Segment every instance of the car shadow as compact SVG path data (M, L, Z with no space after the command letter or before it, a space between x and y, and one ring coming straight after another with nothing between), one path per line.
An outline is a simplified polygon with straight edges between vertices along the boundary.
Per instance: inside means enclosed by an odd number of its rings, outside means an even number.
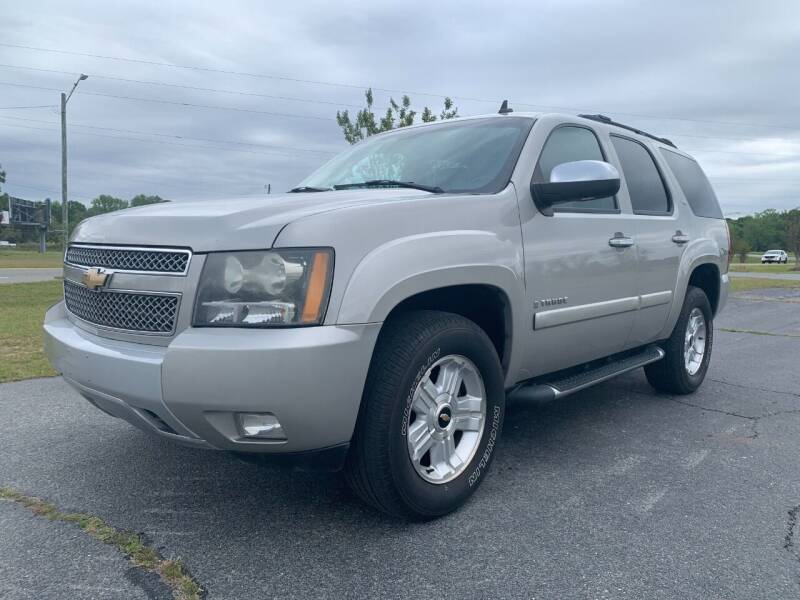
M253 527L260 527L274 539L282 524L292 529L295 519L304 519L307 528L319 524L357 524L363 529L372 526L380 530L405 527L404 523L388 517L363 504L348 488L341 473L306 471L269 464L255 464L232 454L181 447L143 433L120 421L112 444L105 435L95 444L88 437L79 454L71 457L76 470L71 476L82 479L84 492L97 502L123 503L127 513L146 514L151 525L160 520L171 522L170 528L188 528L200 534L205 528L224 525L229 534L239 528L251 534ZM490 491L482 490L462 510L477 510L496 493L502 493L503 484L523 462L532 470L539 462L555 466L584 458L588 446L595 453L603 453L603 445L612 447L619 442L613 432L613 422L636 421L632 414L643 410L651 391L641 375L628 375L554 403L543 405L512 404L508 406L503 434L488 481Z

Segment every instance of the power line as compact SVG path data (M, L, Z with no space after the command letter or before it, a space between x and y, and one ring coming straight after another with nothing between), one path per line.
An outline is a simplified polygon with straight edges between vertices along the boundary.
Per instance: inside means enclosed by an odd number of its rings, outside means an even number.
M305 79L276 75L253 73L215 68L186 65L157 61L78 52L4 43L0 43L1 46L36 51L109 60L132 63L214 73L235 75L256 78L278 80L336 87L356 88L363 90L370 86L356 84ZM437 97L445 97L445 95L420 92L406 92L396 89L371 87L375 90L392 93L409 93L426 96Z
M235 107L199 104L161 99L144 98L124 96L95 92L80 91L76 94L116 98L125 100L158 103L211 109L230 110L240 112L249 112L274 116L311 119L328 121L327 118L310 115L280 113ZM763 141L765 138L745 137L713 136L666 132L662 135L673 137L681 137L705 139L714 139L740 141ZM20 87L49 91L59 91L61 89L34 85L0 81L0 85ZM149 135L169 135L146 132L137 132ZM45 105L38 108L46 108L53 105ZM304 149L302 151L314 152L314 150ZM226 141L222 143L241 143ZM194 138L203 141L201 138Z
M14 106L0 107L0 110L21 109L30 109L51 108L55 108L55 105L41 105L39 106Z
M58 190L36 186L34 186L12 182L7 181L5 185L13 187L17 187L50 193L56 195L60 195L60 190ZM80 197L76 198L74 197L70 201L76 200L84 202L89 200L86 198Z
M289 96L272 95L260 93L226 89L204 87L145 80L104 75L99 75L93 72L87 72L94 79L100 79L155 86L160 86L197 91L202 91L254 97L329 105L343 107L362 108L358 105L326 100L322 100ZM0 64L0 68L16 70L23 70L69 75L78 74L73 71L39 68L16 65Z
M253 147L273 148L274 149L313 153L331 156L335 153L326 151L295 147L254 143L239 141L208 138L203 138L143 131L132 129L125 129L96 126L78 123L70 122L69 127L75 127L135 134L187 140L248 146ZM0 116L0 119L3 119L57 125L56 121L49 121L45 120L24 118L15 116Z
M226 74L256 78L278 80L336 87L354 88L363 90L369 88L382 92L444 98L447 94L386 88L350 83L304 79L268 74L264 74L189 65L141 59L79 52L14 44L0 43L1 46L41 52L78 56L132 63L214 73ZM607 113L637 118L680 121L731 126L761 127L794 130L798 127L763 123L756 123L721 121L646 114L604 110ZM570 112L584 112L587 110L574 107L547 105L513 100L512 104L537 108L564 110ZM454 99L483 103L499 104L500 100L455 95L450 97Z
M260 152L239 148L234 148L215 146L188 144L159 140L145 139L126 136L121 136L83 131L75 131L72 133L84 135L130 141L134 141L160 145L167 145L210 150L218 150L245 153L266 156L279 156L286 157L291 155L286 153L272 152ZM37 127L26 125L7 123L1 123L0 125L24 129L44 131L52 132L58 130L55 128Z
M202 87L118 77L90 73L92 78L126 82L147 85L160 86L197 91L203 91L281 100L358 108L363 108L358 105L326 100L311 99L292 96L280 96L235 90ZM751 141L760 141L764 138L698 135L694 134L664 132L663 136L708 139ZM14 65L0 64L0 68L4 68L71 75L77 72ZM559 107L517 103L526 106L531 106L545 108L554 108L562 110L584 111L589 109L583 109ZM647 117L651 118L662 118L660 117Z
M77 91L76 95L86 95L100 97L113 98L134 101L145 102L210 109L225 110L248 113L261 114L273 116L317 120L329 122L330 118L317 116L275 112L227 106L215 105L209 105L160 99L125 96L96 92ZM0 85L16 87L21 87L46 91L53 91L60 92L60 88L55 88L10 82L0 81Z

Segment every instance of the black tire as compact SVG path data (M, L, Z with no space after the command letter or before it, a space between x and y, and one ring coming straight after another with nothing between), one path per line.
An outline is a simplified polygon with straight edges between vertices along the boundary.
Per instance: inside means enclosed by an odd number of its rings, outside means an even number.
M385 324L374 352L345 469L346 478L354 492L367 503L392 516L412 520L426 520L446 514L456 509L472 495L485 477L501 433L505 409L505 395L502 369L494 346L484 331L473 322L455 314L435 311L413 311L394 317ZM406 434L412 397L419 381L439 358L459 354L471 360L482 377L486 396L486 414L482 433L477 448L467 466L457 477L446 483L430 483L417 473L408 453Z
M703 382L709 365L713 344L713 316L710 303L705 293L702 289L689 285L685 298L681 313L669 339L661 343L666 356L661 360L646 366L645 371L648 381L656 390L678 395L692 394ZM695 374L690 374L685 365L684 346L687 325L691 311L696 308L701 311L705 320L706 328L706 341L705 352L699 368Z

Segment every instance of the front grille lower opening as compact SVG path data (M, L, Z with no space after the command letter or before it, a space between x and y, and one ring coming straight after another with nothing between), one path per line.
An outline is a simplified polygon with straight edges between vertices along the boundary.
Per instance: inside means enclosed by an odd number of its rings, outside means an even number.
M155 294L144 294L132 292L102 291L92 291L81 285L64 280L64 296L67 309L78 318L96 325L128 331L161 334L168 334L174 331L178 311L179 297L175 295Z
M136 409L143 413L144 413L145 417L158 429L163 432L168 433L175 435L178 435L178 433L155 413L149 410L145 409Z

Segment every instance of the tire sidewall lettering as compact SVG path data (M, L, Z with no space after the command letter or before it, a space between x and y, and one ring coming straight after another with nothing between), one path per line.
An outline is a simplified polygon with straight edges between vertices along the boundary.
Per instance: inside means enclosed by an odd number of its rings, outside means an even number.
M501 407L495 404L492 417L492 426L490 430L486 447L480 460L468 479L468 484L471 488L479 479L490 459L498 436L500 424Z

